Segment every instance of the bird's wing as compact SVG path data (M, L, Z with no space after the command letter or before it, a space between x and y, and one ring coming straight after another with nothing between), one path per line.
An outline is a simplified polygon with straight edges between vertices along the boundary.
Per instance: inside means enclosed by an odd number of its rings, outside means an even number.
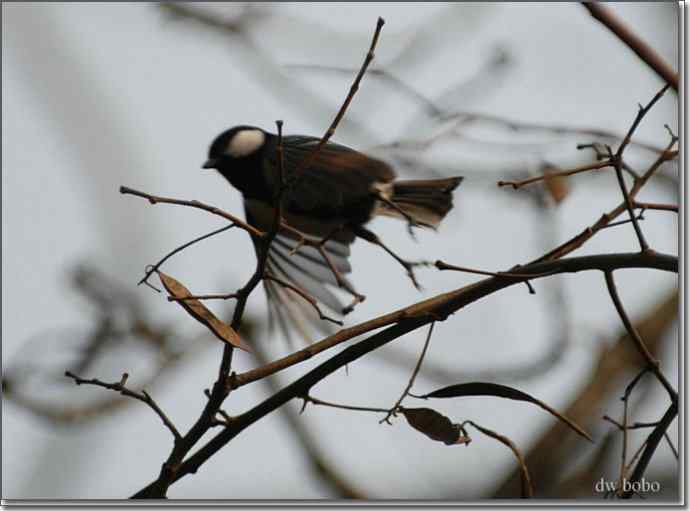
M288 136L283 139L283 163L287 179L293 180L293 184L286 199L289 203L288 208L293 211L324 217L336 215L363 198L371 194L372 183L389 183L395 178L395 174L388 164L347 147L333 143L327 143L312 156L314 150L320 141L316 138L303 136ZM278 168L277 151L267 151L271 173L268 178L272 186L276 186L277 173L273 170ZM311 161L307 166L305 161Z
M342 318L344 306L334 290L340 286L333 270L338 272L342 282L353 288L344 276L352 271L348 260L350 253L350 244L355 238L349 233L342 234L338 240L332 238L323 245L327 260L317 248L300 244L299 234L282 230L271 243L266 265L267 273L275 279L264 279L264 285L269 303L269 309L278 321L279 325L289 337L290 330L295 330L310 343L313 339L311 331L314 326L319 333L326 334L333 332L333 323L321 319L315 308L305 297L312 298L325 315L338 319ZM275 210L266 204L255 200L245 200L245 211L248 222L262 231L269 231L274 220ZM303 234L303 238L318 241L323 238ZM302 295L295 290L300 290Z

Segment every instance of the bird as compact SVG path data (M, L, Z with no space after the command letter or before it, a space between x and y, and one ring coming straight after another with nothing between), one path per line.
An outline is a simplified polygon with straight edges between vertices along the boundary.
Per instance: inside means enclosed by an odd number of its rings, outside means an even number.
M453 192L463 180L462 176L433 179L397 180L394 169L385 162L343 145L329 141L322 143L320 138L302 135L280 136L255 126L241 125L224 130L211 142L203 169L215 169L242 195L247 223L267 233L272 228L279 199L282 225L270 246L266 262L264 285L269 303L269 312L274 313L284 333L294 327L309 341L311 335L306 325L312 323L324 335L332 332L319 320L330 319L332 323L343 324L322 313L318 303L341 316L351 311L356 304L364 300L346 277L352 270L349 260L351 245L357 237L380 246L405 268L414 285L419 288L413 270L415 263L404 260L383 243L365 224L377 216L389 216L406 220L409 227L437 228L453 206ZM333 290L340 287L354 297L350 305L344 306ZM290 294L302 294L301 298Z

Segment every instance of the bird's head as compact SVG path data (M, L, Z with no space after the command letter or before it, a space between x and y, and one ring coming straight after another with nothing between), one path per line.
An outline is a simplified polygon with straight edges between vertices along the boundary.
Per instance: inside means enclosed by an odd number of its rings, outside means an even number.
M212 143L209 149L207 161L203 164L202 168L207 169L229 170L233 165L239 161L252 156L260 152L264 145L267 139L267 133L259 128L250 126L236 126L225 131L218 135Z

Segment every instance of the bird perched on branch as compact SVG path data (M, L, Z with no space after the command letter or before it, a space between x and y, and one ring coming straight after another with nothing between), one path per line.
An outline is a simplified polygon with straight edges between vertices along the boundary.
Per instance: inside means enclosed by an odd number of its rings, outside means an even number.
M275 207L280 196L283 226L271 244L265 270L271 278L263 280L269 302L283 328L287 326L284 315L308 338L304 325L304 319L313 320L313 309L324 319L315 301L342 315L348 313L355 304L364 299L343 275L351 273L349 245L358 237L380 246L405 267L414 284L418 287L413 271L414 264L404 260L387 247L365 224L377 215L393 216L406 220L409 226L436 228L452 207L452 192L462 181L463 177L423 180L395 180L395 173L389 165L343 145L327 142L319 148L320 138L299 135L282 137L282 166L278 152L280 137L253 126L236 126L217 136L211 145L203 169L215 169L243 194L247 222L265 232L269 231L276 217ZM353 303L345 308L329 287L342 288L354 297ZM297 289L302 296L291 296Z

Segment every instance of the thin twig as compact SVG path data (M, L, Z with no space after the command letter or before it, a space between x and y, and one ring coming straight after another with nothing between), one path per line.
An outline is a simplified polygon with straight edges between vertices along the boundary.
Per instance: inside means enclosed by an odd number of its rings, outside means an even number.
M163 257L163 258L153 265L148 266L142 279L137 283L140 285L147 282L150 276L158 270L163 263L167 261L170 257L196 243L203 240L230 229L236 225L232 223L228 225L201 236L194 239L176 248ZM187 297L188 299L192 297Z
M629 395L626 395L623 401L623 408L624 406L623 415L622 431L623 439L621 453L621 460L619 476L619 492L622 492L624 484L626 473L627 448L628 446L628 409Z
M529 279L550 276L550 274L520 274L508 272L492 272L453 265L446 263L438 259L434 264L435 267L440 270L449 270L473 274L475 274L506 278L517 279L526 283L531 294L535 294L534 290L529 282ZM519 266L513 269L521 268Z
M627 210L639 242L641 251L647 251L649 248L648 244L643 234L634 211L632 199L627 189L623 175L622 164L622 151L627 141L624 140L615 156L613 157L615 173L619 187L623 196L625 206ZM641 109L638 118L644 117L643 109ZM633 129L625 139L629 141L629 137ZM611 152L609 147L608 150Z
M264 233L237 217L218 208L195 200L185 200L156 196L124 186L120 186L120 193L126 195L131 195L147 199L153 205L161 203L185 206L203 210L215 215L220 216L230 221L238 227L246 231L253 237L261 237Z
M601 229L606 229L615 227L631 223L631 219L627 219L609 223L609 224L603 226ZM643 215L643 211L641 211L639 215L636 216L637 220L641 221L645 220L644 216Z
M647 348L628 316L619 297L612 270L608 270L604 272L607 286L611 299L630 337L633 341L638 351L643 357L647 363L649 368L654 374L667 391L673 403L678 401L678 394L661 371L659 361L654 358Z
M678 460L679 459L679 455L678 451L672 442L668 434L668 432L664 432L664 437L673 453L675 458Z
M390 424L390 417L395 416L397 411L399 410L403 400L408 396L421 367L429 345L435 324L435 322L431 322L423 348L418 360L406 387L400 397L393 406L388 411L387 416L378 423L386 422L386 423Z
M472 426L482 433L502 443L511 449L517 460L521 471L522 479L521 477L522 483L521 498L532 498L534 493L528 469L525 462L524 458L513 442L507 437L499 434L491 430L478 425L472 421L468 420L461 423L461 428L468 424Z
M636 486L635 483L639 482L643 476L651 460L653 455L657 448L667 429L676 417L678 413L678 405L677 401L673 401L667 410L657 426L652 432L647 439L645 448L629 480L630 490L622 494L621 498L630 499L634 493L631 489Z
M496 185L500 187L509 186L516 190L526 185L545 180L557 177L563 177L589 171L602 169L614 165L611 160L604 160L571 169L555 172L550 172L539 176L535 176L521 181L498 181Z
M676 204L671 204L651 203L634 201L632 206L636 209L649 210L655 210L675 212L678 213L679 211L679 206Z
M192 295L180 297L172 296L168 296L168 301L176 301L199 300L223 300L236 299L240 296L236 291L235 293L223 294Z
M303 411L307 403L312 403L312 404L354 411L361 411L379 413L387 413L390 411L382 408L366 407L347 405L340 404L322 400L314 397L310 395L301 396L304 401Z
M659 420L654 422L636 422L632 424L627 426L627 430L644 429L653 428L659 425ZM614 419L607 415L605 415L601 418L604 420L611 423L621 430L623 429L623 425L618 422Z
M565 256L580 247L597 233L608 225L616 218L626 211L626 205L624 201L617 207L602 215L598 221L586 228L580 233L539 258L533 261L533 263L554 260ZM671 140L664 151L661 152L657 158L639 180L634 183L633 187L629 193L630 197L634 198L659 169L663 163L674 159L678 157L678 150L671 150L679 140L673 135Z
M628 464L625 469L626 473L629 473L632 467L638 459L647 445L648 439L645 439L640 446L636 451Z
M65 376L73 379L76 385L92 385L97 386L118 392L124 396L136 399L148 405L158 416L166 427L172 434L176 443L180 441L182 437L177 429L172 422L153 399L145 390L140 393L130 390L125 385L128 378L128 374L124 373L120 381L113 383L107 383L97 379L84 379L66 370Z
M369 65L374 58L374 51L378 42L379 37L381 30L385 23L384 19L379 17L369 50L345 100L336 115L331 124L318 143L311 152L298 166L295 175L297 176L303 171L309 168L320 151L333 135L351 102L359 88L359 85Z

